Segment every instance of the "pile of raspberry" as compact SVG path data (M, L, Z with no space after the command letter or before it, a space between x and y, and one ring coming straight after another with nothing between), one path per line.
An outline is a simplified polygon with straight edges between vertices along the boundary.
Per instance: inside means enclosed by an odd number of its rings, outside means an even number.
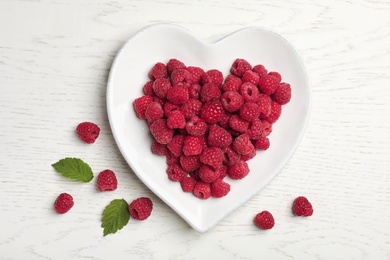
M143 87L144 95L134 100L133 104L137 117L146 121L149 127L153 140L151 149L154 154L166 156L167 168L166 172L169 180L180 182L183 192L191 192L200 199L207 199L211 197L219 198L227 195L230 190L230 184L225 181L225 176L237 181L247 176L250 172L247 161L255 157L257 150L268 150L270 143L268 137L272 131L272 126L280 117L283 105L287 104L291 98L291 88L290 84L283 82L280 73L273 71L269 71L261 64L253 66L244 59L238 58L233 63L230 69L230 73L225 79L221 71L214 69L206 71L199 67L193 66L186 66L183 62L176 59L170 59L166 64L159 62L152 67L148 75L150 79Z

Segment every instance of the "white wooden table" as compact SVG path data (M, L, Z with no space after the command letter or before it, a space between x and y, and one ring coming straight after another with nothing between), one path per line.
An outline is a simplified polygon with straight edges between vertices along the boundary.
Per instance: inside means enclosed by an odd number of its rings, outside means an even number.
M390 75L390 4L389 0L327 1L235 1L145 1L105 0L100 1L34 0L0 0L0 7L0 213L0 259L310 259L390 259ZM113 59L121 45L135 32L145 26L161 22L173 23L184 27L206 42L212 42L238 29L250 26L261 26L277 31L294 45L305 61L312 83L311 117L304 138L292 158L279 174L267 187L208 232L201 234L195 231L141 182L122 157L113 138L107 117L105 97L107 78ZM152 216L145 222L132 221L118 233L103 237L100 222L102 210L112 199L123 198L129 201L141 196L149 196L155 204ZM53 171L51 164L67 156L79 157L88 162L96 173L109 167L117 173L119 188L113 193L98 193L93 182L84 184L65 179ZM94 121L101 127L101 134L94 146L80 143L74 131L76 125L83 121ZM293 217L288 205L299 195L306 195L314 204L314 215L306 219ZM60 192L70 192L77 202L69 213L59 216L53 210L53 201ZM276 219L276 227L266 232L257 229L252 222L254 215L264 209L271 211Z

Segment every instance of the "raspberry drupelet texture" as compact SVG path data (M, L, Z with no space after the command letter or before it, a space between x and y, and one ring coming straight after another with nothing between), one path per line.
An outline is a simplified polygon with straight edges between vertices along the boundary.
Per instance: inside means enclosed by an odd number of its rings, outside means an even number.
M63 214L67 212L73 207L74 203L73 198L70 194L66 193L61 193L56 199L54 203L54 207L55 211L59 214Z
M153 209L153 205L152 200L146 197L141 197L136 199L130 203L128 208L131 216L133 217L131 218L141 221L147 219L151 214Z
M275 223L275 221L273 216L270 212L265 210L259 213L255 216L254 221L255 225L261 229L266 230L272 229L274 227Z
M77 125L76 132L80 139L84 142L90 144L94 143L98 137L100 133L100 128L95 124L91 122L83 122Z
M313 208L312 205L307 198L303 196L300 196L296 198L293 203L293 212L296 216L300 216L307 217L312 216L313 212Z
M97 187L99 191L112 191L117 189L118 182L115 173L111 170L107 169L101 172L100 172L97 178Z

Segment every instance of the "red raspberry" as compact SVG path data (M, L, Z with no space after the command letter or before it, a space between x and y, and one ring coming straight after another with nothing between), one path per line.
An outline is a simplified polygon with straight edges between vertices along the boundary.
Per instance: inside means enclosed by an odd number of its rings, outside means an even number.
M196 136L201 136L205 134L208 129L208 126L204 119L198 118L200 117L193 115L189 121L188 120L185 127L186 129L188 134Z
M222 95L221 102L224 109L230 112L234 112L240 109L244 103L244 99L243 98L238 92L234 91L227 91Z
M138 118L143 119L145 119L145 115L146 109L151 102L153 102L153 97L149 96L141 96L143 97L136 98L133 102L134 109Z
M90 144L94 143L98 137L100 133L100 128L95 124L91 122L83 122L77 125L76 132L80 139L84 142Z
M222 165L218 170L220 173L220 175L218 179L222 179L226 177L227 176L228 166L224 164L222 164Z
M239 91L242 85L242 81L239 77L229 74L226 79L224 84L223 84L222 88L224 92L229 91Z
M179 134L180 135L177 135L173 136L172 140L167 144L167 147L172 154L176 157L178 157L182 154L182 150L184 142L184 136Z
M153 95L153 102L157 102L158 103L162 105L160 106L163 106L166 100L164 99L166 98L161 98L155 95L154 97Z
M174 111L176 110L180 107L177 105L175 105L167 101L165 103L164 101L163 107L164 115L165 117L169 117L169 116L173 110Z
M261 77L265 75L267 75L268 71L267 70L263 65L259 64L257 65L255 65L252 70L253 71L255 72Z
M201 165L201 163L198 155L187 156L183 154L183 155L180 156L180 164L184 171L189 172L191 172L197 170Z
M272 124L278 120L281 114L282 110L282 108L280 104L274 101L272 101L271 104L271 112L265 119L271 123Z
M240 89L240 93L242 96L245 102L257 102L257 101L259 98L259 91L256 85L249 82L243 83Z
M217 98L219 99L221 95L221 90L215 84L210 82L211 83L208 83L204 84L200 92L200 98L203 103L205 103L215 98Z
M146 109L145 113L145 117L149 124L150 124L157 120L162 118L164 116L164 112L162 107L160 103L156 102L151 102Z
M180 182L182 180L187 176L187 172L186 172L182 169L180 165L176 164L171 164L173 165L169 165L167 170L168 178L172 181L176 181Z
M254 221L255 225L261 229L266 230L271 229L274 227L275 223L273 215L268 211L262 211L255 216Z
M224 161L223 161L227 166L231 166L237 163L240 159L241 155L237 153L229 146L223 150L224 154Z
M173 129L181 129L185 128L186 123L185 118L181 111L179 110L175 110L171 112L167 119L167 124L168 128Z
M219 120L218 125L222 127L223 128L228 129L229 127L229 122L230 118L232 115L230 112L226 111L225 112L222 117L220 121Z
M254 145L255 149L260 150L267 150L270 146L270 142L268 138L266 137L263 137L259 138L259 139L255 141Z
M192 78L193 82L198 83L202 82L201 81L202 75L205 73L203 69L199 67L192 66L188 66L190 67L187 67L187 71L192 75Z
M156 141L157 140L153 140L152 146L151 147L152 153L153 153L157 155L165 155L163 156L167 155L168 151L167 146L165 144L161 144Z
M55 211L59 214L63 214L67 212L73 207L74 203L73 198L70 194L66 193L61 193L56 199L54 203L54 207Z
M272 131L272 124L266 120L261 120L263 126L263 130L262 137L265 137L269 135Z
M173 88L168 89L166 97L168 101L175 105L181 105L185 103L189 100L189 96L188 87L183 84L177 84L172 87Z
M248 82L253 84L256 85L258 84L260 77L257 73L251 70L248 70L244 72L242 76L242 81L243 83Z
M271 104L272 100L271 100L270 96L269 96L265 94L261 93L257 102L259 104L261 113L260 112L260 117L263 118L267 117L270 114L271 110Z
M219 87L220 86L222 85L223 79L223 75L221 71L214 69L210 69L212 70L209 70L202 75L201 81L204 85L208 83L212 83Z
M256 140L262 137L263 133L263 124L261 120L257 119L254 119L256 120L251 121L249 129L246 132L251 140Z
M180 181L181 187L184 192L192 192L194 189L195 183L195 179L193 177L187 176L185 177Z
M153 80L160 78L167 78L168 74L167 70L166 65L160 62L157 62L152 68L149 73L149 78Z
M151 80L146 83L145 84L143 87L143 93L148 96L154 96L155 94L153 90L153 85L154 81Z
M206 183L211 183L213 182L220 177L220 174L219 169L214 169L208 165L204 164L200 166L199 171L199 176L202 181Z
M189 99L188 102L184 103L180 108L180 109L184 116L187 120L191 119L194 115L197 116L198 116L200 112L202 107L202 103L200 100L194 99Z
M251 121L258 118L260 114L260 109L259 105L253 102L248 102L244 104L239 111L239 114L241 118L245 120L250 122Z
M241 155L241 158L240 159L244 161L247 161L255 157L256 155L256 151L254 148L251 152L251 153L245 155Z
M218 123L221 120L224 113L224 109L220 101L216 99L214 99L204 104L201 109L200 113L200 117L204 119L207 123L212 124Z
M266 75L261 77L258 84L259 88L264 94L269 95L270 95L275 92L276 88L277 88L279 83L278 80L275 76L270 75Z
M232 137L228 131L227 131L223 128L216 125L212 125L210 128L207 141L209 145L223 149L229 146L232 142Z
M193 83L192 75L185 69L175 69L171 74L171 81L173 86L174 86L180 83Z
M201 86L200 85L196 83L192 83L188 88L189 94L189 98L192 99L197 99L195 100L199 99L199 94L201 90Z
M117 189L117 183L118 185L117 179L114 172L111 170L107 169L101 172L100 172L97 178L97 187L99 191L112 191Z
M219 198L226 196L230 191L230 184L227 183L221 179L217 179L210 185L211 195L212 197Z
M238 154L243 155L247 155L253 152L254 148L254 147L247 134L242 134L234 139L232 146L233 148Z
M273 71L272 71L267 74L273 76L277 78L279 84L281 82L282 78L280 74L280 73Z
M166 162L168 166L172 166L172 165L180 163L179 162L179 157L175 157L175 155L168 150L166 157Z
M271 97L273 100L281 105L287 104L291 99L291 88L290 84L282 82L282 83L279 84L275 91L271 96Z
M156 79L153 84L153 90L155 94L159 97L163 99L165 99L168 91L172 87L171 83L168 79L164 78L158 78L160 79Z
M293 203L293 212L296 216L300 216L307 217L312 215L313 213L313 208L311 203L310 203L306 197L300 196L296 198Z
M236 180L241 179L245 177L249 174L249 168L248 164L244 161L243 160L239 160L237 163L229 167L228 172L228 176L232 179Z
M153 205L152 201L148 198L144 197L142 197L135 200L130 203L128 208L132 218L141 221L146 219L150 216L153 209Z
M197 197L201 199L208 199L211 195L211 191L210 184L202 181L197 181L194 187L193 194Z
M181 69L185 69L186 67L186 65L182 62L176 59L170 59L167 64L166 67L167 65L167 70L169 75L171 75L171 74L174 70Z
M243 133L249 128L249 126L250 122L241 118L241 117L237 115L232 115L229 120L229 124L230 128L238 132Z
M167 121L164 119L159 119L152 123L152 124L150 127L150 131L153 136L156 140L158 142L161 144L165 144L169 143L172 139L174 132L173 130L168 128L167 125Z
M201 137L194 136L190 135L189 135L185 137L184 142L183 149L183 153L188 156L193 155L198 155L202 153L203 147L203 142Z
M245 71L253 69L249 62L244 59L241 59L239 58L235 60L232 65L230 71L232 74L238 77L242 77Z
M223 160L223 154L221 149L217 147L207 147L209 148L205 148L200 156L200 161L205 164L209 165L215 170L221 167Z

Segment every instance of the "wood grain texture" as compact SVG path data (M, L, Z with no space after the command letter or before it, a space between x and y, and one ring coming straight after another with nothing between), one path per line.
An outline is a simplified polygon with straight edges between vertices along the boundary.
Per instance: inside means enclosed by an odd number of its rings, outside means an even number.
M91 0L72 1L60 0L0 0L0 168L0 231L0 259L9 259L166 259L268 259L390 259L390 87L390 2L386 0L330 1L317 2L304 0L281 1L190 1L163 0L159 1ZM279 174L267 187L205 234L198 234L172 210L146 188L123 159L114 141L107 117L105 98L107 78L111 64L119 48L131 35L144 26L161 22L173 23L184 27L206 42L212 42L238 29L250 26L267 27L279 32L294 45L305 61L312 83L311 116L304 138L292 158ZM155 205L152 217L144 222L132 221L117 234L103 238L99 220L103 209L113 198L124 198L129 201L140 196L150 196ZM120 184L117 191L103 194L96 191L94 183L82 184L66 180L54 172L50 165L65 156L80 157L90 164L95 173L110 167L116 172ZM101 128L101 136L93 146L80 143L74 133L75 125L86 120L95 121ZM310 219L293 217L290 208L293 198L304 194L313 202L315 213ZM72 193L76 202L71 214L57 216L51 208L56 195L64 191ZM274 213L277 226L268 232L259 231L252 223L253 216L264 208Z

